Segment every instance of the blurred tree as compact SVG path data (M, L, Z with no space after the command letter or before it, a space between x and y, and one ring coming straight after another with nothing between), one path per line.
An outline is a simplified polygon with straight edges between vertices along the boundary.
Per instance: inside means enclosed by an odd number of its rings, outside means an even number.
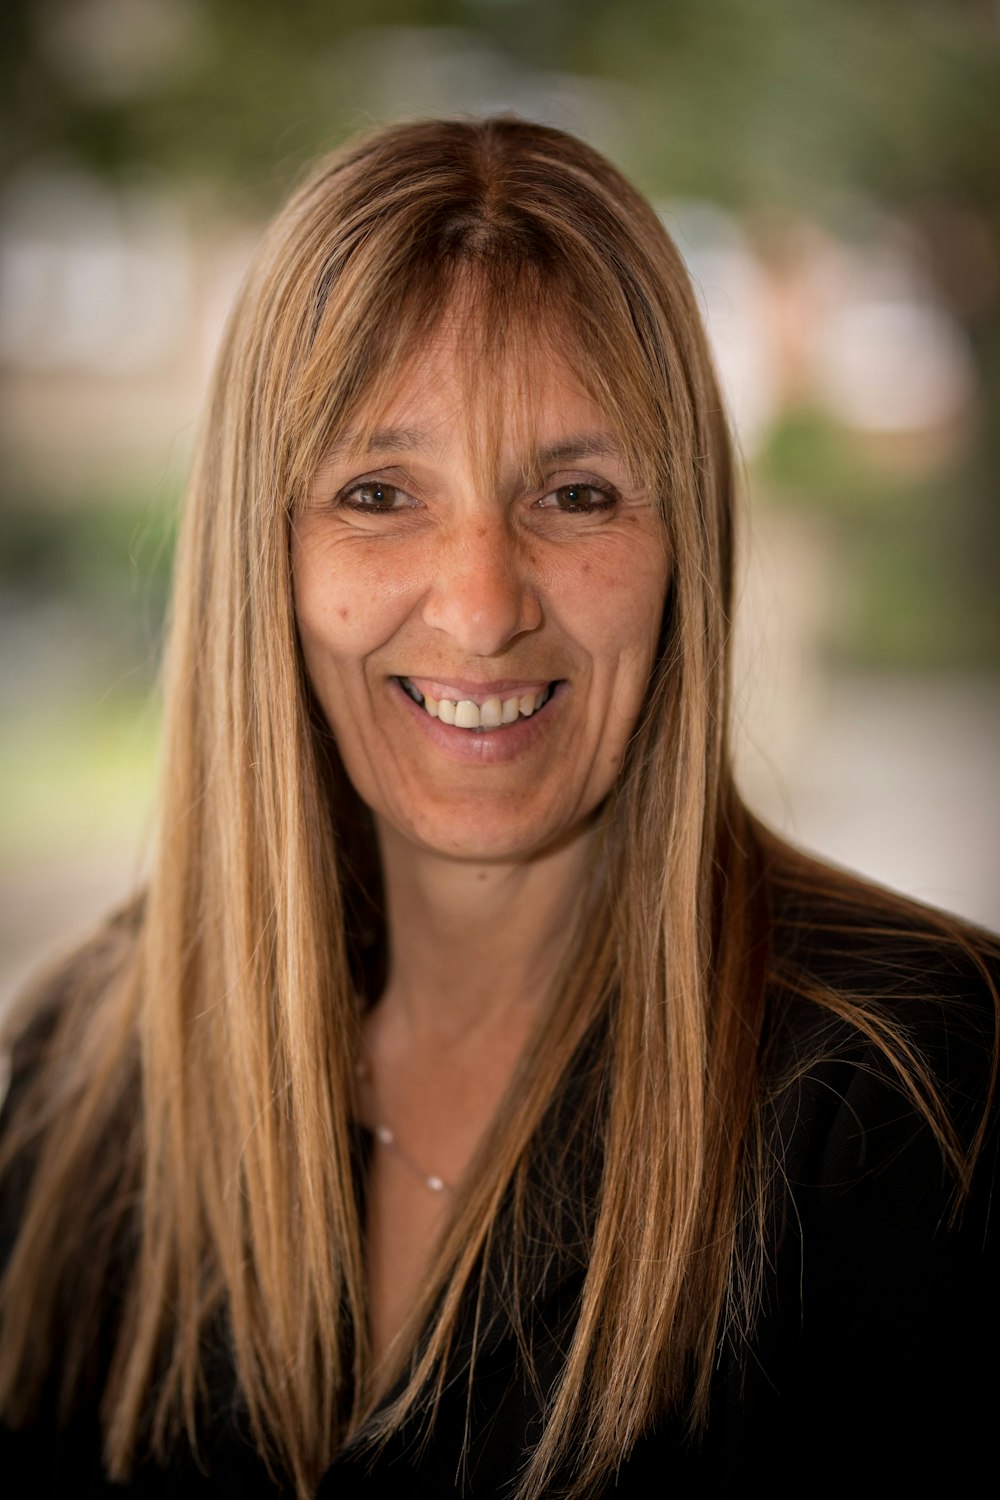
M577 71L629 86L631 164L650 189L709 196L744 208L766 200L821 209L837 191L863 188L894 204L945 191L999 212L996 145L1000 116L1000 53L995 6L978 0L710 0L410 0L366 0L364 27L450 27L472 34L534 71ZM0 58L0 173L42 154L59 154L113 175L142 165L276 190L275 171L328 146L365 107L366 77L351 79L350 96L326 89L329 58L359 27L359 7L345 0L79 0L5 0Z
M657 196L712 198L742 211L785 209L839 224L852 201L872 199L912 225L941 296L966 329L975 351L980 378L982 438L958 489L951 543L991 597L1000 526L995 477L1000 470L1000 20L992 0L563 0L367 0L363 8L343 0L4 0L0 39L0 182L39 160L80 165L117 181L151 170L179 182L207 185L237 216L269 209L304 163L368 120L421 107L419 52L389 77L381 77L377 49L356 52L360 15L366 30L423 28L426 36L469 39L541 83L567 73L602 81L621 106L623 132L615 152L648 191Z

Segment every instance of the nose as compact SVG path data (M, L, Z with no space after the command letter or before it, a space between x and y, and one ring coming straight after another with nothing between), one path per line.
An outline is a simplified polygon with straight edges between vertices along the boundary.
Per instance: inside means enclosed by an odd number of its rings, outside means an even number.
M530 548L513 534L506 518L484 519L481 513L442 537L436 550L434 582L425 599L424 618L429 627L446 632L456 647L467 656L491 657L497 655L518 635L538 629L542 621L542 611Z

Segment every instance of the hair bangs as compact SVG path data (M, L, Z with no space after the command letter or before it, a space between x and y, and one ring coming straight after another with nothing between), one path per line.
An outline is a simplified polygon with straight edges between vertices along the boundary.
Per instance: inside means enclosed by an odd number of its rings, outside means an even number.
M533 416L541 383L556 365L602 411L637 484L659 498L666 492L670 424L664 427L648 349L642 347L633 319L622 321L621 290L598 259L606 285L596 288L590 274L585 295L573 268L554 254L529 258L520 243L505 247L502 234L493 234L485 244L482 232L461 250L394 258L396 274L388 275L381 263L352 266L326 293L311 347L294 382L287 407L288 449L293 455L291 498L302 497L327 453L351 430L352 446L366 447L400 390L437 340L447 341L459 364L468 449L477 455L480 482L492 490L499 484L501 448L512 439L515 451L526 456L534 451ZM525 471L525 483L537 477Z

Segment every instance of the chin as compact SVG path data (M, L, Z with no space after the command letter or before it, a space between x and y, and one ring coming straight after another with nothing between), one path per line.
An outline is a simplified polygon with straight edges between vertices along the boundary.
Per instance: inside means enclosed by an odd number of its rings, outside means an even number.
M488 863L529 860L545 853L546 843L539 841L538 833L522 835L508 827L491 829L480 824L457 822L448 827L438 826L431 828L396 828L397 834L421 850L444 857L476 863Z
M485 817L482 801L478 800L467 810L452 808L446 815L419 819L386 819L375 814L379 823L390 828L396 837L424 851L443 857L475 863L526 862L545 857L585 834L593 822L593 813L581 817L541 820L536 813L523 812L520 817L512 817L509 808L499 808Z

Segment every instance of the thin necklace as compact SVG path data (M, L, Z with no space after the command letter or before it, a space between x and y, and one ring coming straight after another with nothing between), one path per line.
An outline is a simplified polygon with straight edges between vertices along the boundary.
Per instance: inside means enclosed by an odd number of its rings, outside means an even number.
M394 1152L399 1159L423 1184L427 1189L436 1194L448 1194L454 1191L453 1185L447 1182L439 1175L426 1173L401 1145L390 1127L384 1123L375 1122L373 1126L373 1135L377 1142ZM360 1081L371 1083L371 1069L364 1061L359 1061L356 1066L356 1072Z

